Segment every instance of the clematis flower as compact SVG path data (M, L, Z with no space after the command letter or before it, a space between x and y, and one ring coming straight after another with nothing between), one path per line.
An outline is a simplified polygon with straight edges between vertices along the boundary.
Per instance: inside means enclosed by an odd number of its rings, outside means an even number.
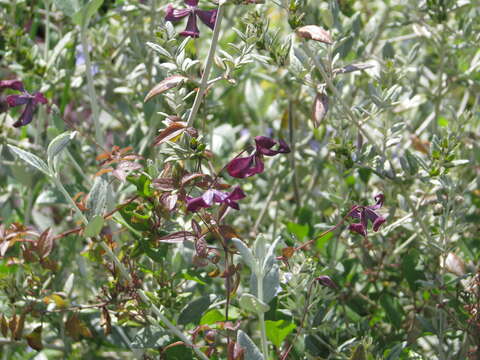
M185 36L189 36L194 38L198 38L200 34L197 25L197 16L206 25L212 29L214 29L217 13L217 9L211 10L202 10L198 8L198 0L184 0L185 4L187 5L187 9L175 9L171 3L167 7L165 21L176 22L187 16L188 16L187 24L186 29L179 35Z
M38 104L47 104L48 102L42 93L38 92L32 95L25 91L20 95L11 95L6 98L7 102L10 107L14 107L18 106L25 105L25 107L20 117L13 125L15 127L19 127L24 126L28 124L32 121L35 109Z
M383 206L384 198L384 194L379 194L374 197L376 202L375 205L367 206L361 206L355 205L350 211L348 215L353 218L361 220L357 223L350 224L349 229L350 231L355 232L364 236L367 236L367 228L369 219L372 223L374 232L378 231L380 227L386 220L386 219L375 211Z
M278 141L278 142L270 138L262 136L255 137L256 148L252 155L247 157L235 158L226 166L228 173L233 177L240 178L244 178L258 174L263 172L264 170L263 156L274 156L281 153L289 153L291 148L282 140ZM278 145L277 150L272 148L277 145Z
M230 207L234 209L238 210L239 208L237 201L242 199L246 197L246 196L242 189L238 186L236 186L231 193L221 191L214 189L210 189L205 192L202 196L194 198L187 197L187 211L195 212L202 208L207 208L211 207L214 203L218 203L225 204Z

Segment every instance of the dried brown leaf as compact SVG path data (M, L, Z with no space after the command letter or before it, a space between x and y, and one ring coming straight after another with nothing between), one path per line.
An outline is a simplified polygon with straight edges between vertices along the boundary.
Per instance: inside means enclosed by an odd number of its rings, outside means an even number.
M53 241L54 239L53 234L50 228L47 228L40 236L37 243L35 247L35 250L41 260L42 259L46 258L51 252L53 248Z
M157 239L158 242L176 244L181 243L185 241L193 241L195 238L194 234L190 232L186 231L179 231L168 235L166 235Z
M314 124L315 127L318 128L325 117L328 111L329 105L329 99L327 95L323 93L317 93L312 106L312 120Z
M321 27L316 25L308 25L298 28L296 31L297 35L303 38L317 41L328 44L332 44L333 42L330 33Z
M179 85L188 79L187 77L179 75L174 75L169 77L168 77L160 82L149 91L144 100L145 103L155 96L164 92Z
M163 129L160 133L155 139L153 143L154 146L159 145L167 141L169 141L173 140L184 132L186 128L186 125L182 122L172 122L167 128Z

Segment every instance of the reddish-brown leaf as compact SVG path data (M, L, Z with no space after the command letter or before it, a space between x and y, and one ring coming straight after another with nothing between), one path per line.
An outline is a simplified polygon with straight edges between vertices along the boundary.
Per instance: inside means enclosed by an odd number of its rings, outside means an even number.
M181 122L172 122L167 128L163 129L160 133L155 139L153 143L153 145L159 145L163 143L163 142L170 141L174 139L185 131L186 127L185 123Z
M181 186L183 187L191 181L200 178L204 178L209 177L209 175L201 173L191 173L182 177L181 182Z
M48 228L41 234L35 247L35 250L39 257L42 259L46 258L51 252L53 248L53 238L54 240L53 234L50 228Z
M190 232L186 231L179 231L159 238L156 240L163 243L167 243L176 244L181 243L185 241L193 241L195 238L194 234Z
M187 77L179 75L173 75L163 80L151 89L144 99L144 103L148 101L155 96L164 92L179 85L188 79Z
M332 44L333 42L330 33L321 27L316 25L308 25L298 28L296 31L298 36L303 37L301 38L309 39L317 41L328 44Z
M175 182L173 178L159 178L153 180L153 187L158 190L163 191L171 191L175 190Z

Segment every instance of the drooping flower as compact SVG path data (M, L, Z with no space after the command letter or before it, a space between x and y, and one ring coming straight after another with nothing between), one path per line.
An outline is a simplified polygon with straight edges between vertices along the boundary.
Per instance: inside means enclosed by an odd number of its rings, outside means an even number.
M367 228L369 219L372 223L374 232L378 231L380 227L387 219L375 211L383 206L384 198L384 194L377 194L374 198L376 202L374 205L368 206L361 206L355 205L350 211L348 215L353 218L361 220L359 223L354 223L349 225L349 230L357 233L364 236L367 236Z
M264 170L263 156L274 156L281 153L289 153L291 148L282 140L278 141L278 142L270 138L263 136L257 136L255 139L256 146L255 151L251 155L247 157L235 158L228 164L226 168L229 174L233 177L240 178L244 178L258 174L263 172ZM273 147L277 145L279 145L275 151Z
M47 100L42 93L38 92L32 95L25 90L22 81L18 80L2 80L0 83L0 94L6 89L16 90L22 93L19 95L8 95L5 100L0 99L0 112L6 111L9 107L13 107L25 105L25 107L20 117L13 125L15 128L29 124L32 120L36 106L40 103L47 104Z
M236 186L231 193L221 191L214 189L210 189L205 192L202 196L194 198L187 197L187 211L195 212L202 208L206 208L211 207L214 203L218 203L225 204L230 207L234 209L238 210L239 208L237 201L242 199L246 197L246 196L242 189L238 186Z
M47 104L48 101L41 92L37 92L33 95L32 95L25 91L20 95L11 95L6 98L7 102L10 107L14 107L18 106L25 105L25 107L20 117L13 125L15 127L19 127L24 126L28 124L32 121L35 109L38 104Z
M199 30L197 26L197 15L202 22L213 30L214 29L217 13L217 9L211 10L202 10L198 8L198 0L184 0L185 4L187 5L187 9L175 9L171 3L167 7L165 19L167 21L176 22L187 16L188 16L187 25L185 30L179 34L182 36L188 36L196 38L200 36Z

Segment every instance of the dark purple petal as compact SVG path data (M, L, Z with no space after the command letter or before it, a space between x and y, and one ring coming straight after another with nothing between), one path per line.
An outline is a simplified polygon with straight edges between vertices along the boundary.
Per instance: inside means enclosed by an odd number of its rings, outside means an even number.
M246 195L243 191L239 186L236 186L230 194L229 193L228 199L231 200L238 200L242 199L246 197Z
M13 125L16 128L27 125L32 121L35 108L35 104L31 100L25 107L20 117Z
M4 89L9 89L21 91L24 91L23 83L19 80L2 80L4 81L0 81L0 92Z
M168 21L175 22L180 20L191 13L192 11L189 9L175 9L172 4L167 5L165 20Z
M182 32L179 34L182 36L189 36L194 38L198 38L200 34L197 25L196 15L195 14L191 12L188 18L186 29Z
M35 94L33 98L34 103L36 104L40 103L43 104L47 104L48 102L48 101L44 96L42 93L39 92L35 93Z
M215 25L217 13L217 10L202 10L198 9L197 11L196 9L196 13L202 22L213 30Z
M197 0L184 0L185 4L189 5L187 6L195 7L197 6L199 1Z
M384 217L380 216L373 222L373 229L375 232L379 230L380 226L387 220Z
M338 287L335 283L329 276L323 275L316 278L316 280L322 285L333 289L337 289Z
M187 211L195 212L202 208L207 208L211 206L211 203L209 206L202 197L193 198L187 197Z
M278 153L290 153L291 151L288 145L285 141L281 140L279 142L280 146L279 147Z
M220 191L218 190L210 189L212 190L207 190L207 191L204 195L207 193L212 194L208 196L212 198L211 199L210 201L213 203L214 202L219 203L223 203L228 196L228 194Z
M256 136L255 139L257 152L267 156L272 156L276 155L280 153L289 153L290 149L286 142L282 140L278 142L268 137L264 136ZM272 147L278 144L278 150L273 150Z
M271 156L278 154L278 152L270 149L278 143L274 140L268 137L264 136L258 136L256 137L255 138L256 148L258 152L264 155Z
M227 172L233 177L240 178L244 178L263 172L264 168L264 165L260 155L254 154L248 157L238 158L233 159L227 166Z
M361 235L366 236L367 234L366 229L364 225L360 223L354 223L349 225L349 230L353 232L355 232Z
M381 192L380 194L377 194L374 198L376 202L376 204L372 206L370 206L370 208L375 210L382 207L384 202L384 196Z
M10 107L14 107L24 105L32 101L32 97L28 95L23 94L21 95L9 95L6 100Z

